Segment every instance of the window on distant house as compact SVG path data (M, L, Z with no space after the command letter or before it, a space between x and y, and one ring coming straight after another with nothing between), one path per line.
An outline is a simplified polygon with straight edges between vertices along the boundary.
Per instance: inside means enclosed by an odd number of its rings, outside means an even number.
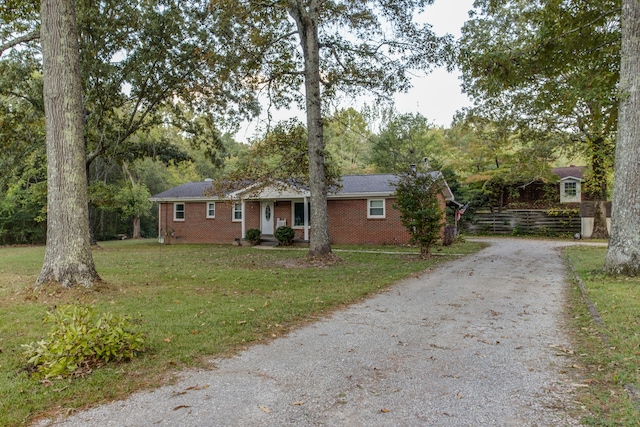
M300 227L304 226L304 202L294 202L294 215L293 226L295 227L296 226ZM310 220L310 205L311 204L307 203L307 207L309 218Z
M385 218L385 199L368 199L368 205L367 218Z
M564 190L565 196L572 197L576 196L577 194L577 183L575 182L565 182L564 185Z
M215 218L215 202L208 202L207 204L207 208L206 217L209 218Z
M174 203L174 221L184 221L185 219L185 204L183 203Z
M233 215L232 220L235 221L242 221L242 213L243 215L242 208L242 204L240 203L234 203L233 206Z

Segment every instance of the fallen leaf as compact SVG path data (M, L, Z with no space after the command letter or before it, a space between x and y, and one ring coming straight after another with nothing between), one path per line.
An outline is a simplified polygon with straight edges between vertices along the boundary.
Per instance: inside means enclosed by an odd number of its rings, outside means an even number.
M203 386L200 386L197 384L194 386L189 387L185 390L203 390L209 388L209 386L208 384Z
M173 408L174 411L181 409L188 408L192 407L189 405L179 405Z
M264 406L259 406L259 409L266 413L271 413L271 410L268 408Z
M247 320L241 320L243 321L238 321L237 324L240 325L248 323L245 321Z
M381 410L382 413L387 413L391 412L390 409L384 408L382 409Z
M171 342L171 338L168 337L163 340L163 341L167 343L170 343Z

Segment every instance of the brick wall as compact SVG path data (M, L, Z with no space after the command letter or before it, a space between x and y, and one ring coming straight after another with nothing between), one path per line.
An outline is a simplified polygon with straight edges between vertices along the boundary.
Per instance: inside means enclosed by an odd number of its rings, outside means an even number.
M232 220L233 203L223 202L215 202L215 218L206 218L206 210L207 204L203 202L193 202L185 203L185 221L174 221L174 203L161 203L160 208L160 233L165 236L165 243L169 244L176 243L221 243L228 244L233 242L241 237L241 222ZM245 207L246 212L253 214L256 209L253 203L247 203ZM246 221L246 228L260 228L254 221ZM259 203L256 216L259 222Z
M395 199L387 198L385 202L385 219L367 218L367 199L329 200L328 204L330 240L332 244L405 244L409 242L410 235L400 222L400 212L393 207ZM162 203L160 209L160 217L161 235L165 235L165 243L232 243L241 237L241 222L232 221L232 202L215 202L215 218L206 218L206 202L191 202L185 204L185 221L174 221L174 203ZM246 230L253 228L260 229L260 201L245 202L245 224ZM292 226L292 207L290 201L278 201L274 206L274 228L276 218L286 218L288 226ZM300 239L304 238L304 231L301 227L295 229L296 238ZM165 234L166 230L170 233L169 237Z
M385 199L385 219L367 218L367 199L355 199L353 200L329 200L328 203L330 240L332 244L405 244L409 242L410 235L400 222L400 212L393 208L394 199Z

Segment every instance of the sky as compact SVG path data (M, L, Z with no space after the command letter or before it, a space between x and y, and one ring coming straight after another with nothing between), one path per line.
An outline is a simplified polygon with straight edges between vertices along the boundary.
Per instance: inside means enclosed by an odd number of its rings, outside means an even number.
M399 94L395 95L396 108L401 113L414 113L419 112L431 122L441 126L449 126L455 113L462 108L471 105L469 98L461 92L459 77L460 73L456 71L450 73L444 68L439 68L426 76L412 79L414 88L405 94ZM433 5L427 7L424 14L426 22L431 24L435 33L441 35L447 33L451 34L457 39L461 34L460 29L468 18L468 11L472 9L473 0L435 0Z
M444 68L439 68L424 76L417 76L412 79L413 88L408 93L400 93L395 96L396 109L401 113L420 113L435 125L448 127L451 123L453 117L458 110L472 104L467 96L461 92L459 76L460 74L456 71L450 73ZM426 7L423 14L424 20L432 25L434 31L437 35L452 34L456 39L460 37L460 29L468 18L468 11L472 9L473 0L435 0L433 5ZM251 122L243 124L236 136L237 141L245 141L252 137L258 118ZM289 110L277 112L274 116L276 120L281 120L296 116L303 118L302 113Z

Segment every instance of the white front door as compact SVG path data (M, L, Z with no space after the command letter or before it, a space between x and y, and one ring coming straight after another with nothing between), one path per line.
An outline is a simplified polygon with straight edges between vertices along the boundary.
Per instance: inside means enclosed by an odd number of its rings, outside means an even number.
M274 227L273 206L273 202L261 202L261 230L262 234L269 235L274 235Z

